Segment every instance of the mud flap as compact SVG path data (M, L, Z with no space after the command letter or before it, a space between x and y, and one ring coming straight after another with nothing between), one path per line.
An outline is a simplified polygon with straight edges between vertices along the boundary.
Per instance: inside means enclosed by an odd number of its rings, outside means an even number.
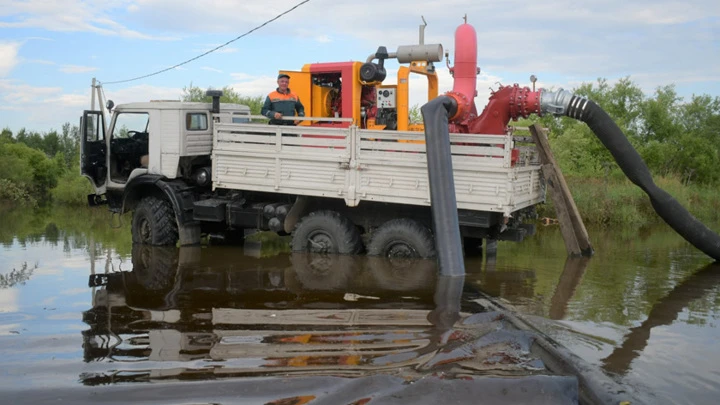
M291 233L298 221L304 214L307 208L309 200L306 196L298 196L290 211L288 213L285 219L284 224L284 229L286 233Z

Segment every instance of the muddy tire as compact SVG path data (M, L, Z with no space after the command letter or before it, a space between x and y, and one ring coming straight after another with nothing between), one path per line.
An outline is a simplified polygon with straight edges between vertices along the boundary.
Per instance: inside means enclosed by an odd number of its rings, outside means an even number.
M360 235L354 224L345 217L334 211L315 211L304 217L297 225L292 234L291 248L295 252L300 252L334 254L356 254L361 252L363 247Z
M166 246L175 245L178 240L178 226L173 209L169 202L156 197L150 196L142 199L134 211L132 223L132 239L134 243L147 245L160 246Z
M402 218L389 221L382 225L374 232L368 245L368 255L373 256L378 256L390 258L399 258L418 259L433 258L436 254L433 236L429 229L416 221Z

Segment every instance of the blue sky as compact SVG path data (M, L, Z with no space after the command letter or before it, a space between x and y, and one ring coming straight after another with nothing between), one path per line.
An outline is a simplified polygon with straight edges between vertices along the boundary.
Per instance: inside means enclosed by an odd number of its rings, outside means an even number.
M628 76L650 96L657 87L675 83L678 93L687 99L693 94L720 95L720 4L717 0L655 1L638 0L581 2L565 0L526 1L412 0L379 1L311 0L288 15L214 53L160 75L126 83L104 85L105 95L117 103L180 98L183 87L192 84L202 88L231 86L244 95L263 95L274 89L278 69L299 70L306 63L364 60L382 44L392 52L399 46L417 43L421 15L426 19L425 43L441 43L453 55L453 33L465 14L478 33L478 61L483 73L478 78L478 107L484 106L491 88L497 88L497 83L529 85L530 74L538 76L538 87L570 89L603 76L611 81ZM82 110L90 107L90 84L93 77L105 83L145 75L183 62L228 41L297 4L302 0L249 1L245 0L208 0L200 2L181 2L166 0L0 0L0 127L41 131L59 129L65 121L76 125ZM419 77L411 82L411 104L422 104L426 89ZM444 63L437 63L441 91L451 90L453 84ZM394 83L397 64L389 63L388 83Z

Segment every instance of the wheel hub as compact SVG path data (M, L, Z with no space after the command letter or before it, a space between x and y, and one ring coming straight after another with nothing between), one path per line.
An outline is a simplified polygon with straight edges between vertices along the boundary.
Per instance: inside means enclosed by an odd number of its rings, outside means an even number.
M325 232L318 231L310 235L308 239L308 251L314 253L333 253L337 250L333 238Z
M389 244L385 256L389 258L418 258L419 256L417 252L413 247L408 244L404 242L394 242Z

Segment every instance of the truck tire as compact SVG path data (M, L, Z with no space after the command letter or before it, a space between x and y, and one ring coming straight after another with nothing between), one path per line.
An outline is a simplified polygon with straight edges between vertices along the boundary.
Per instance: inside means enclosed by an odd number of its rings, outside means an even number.
M175 245L178 240L178 226L173 209L169 202L153 196L149 196L142 199L134 211L132 223L132 237L133 243L158 246L162 246Z
M389 221L380 226L373 234L368 245L368 255L392 258L432 258L436 255L433 236L429 229L416 221L409 219L402 218Z
M360 235L354 224L345 217L334 211L315 211L301 219L292 233L291 247L294 252L324 253L337 254L357 254L361 252L363 247Z

